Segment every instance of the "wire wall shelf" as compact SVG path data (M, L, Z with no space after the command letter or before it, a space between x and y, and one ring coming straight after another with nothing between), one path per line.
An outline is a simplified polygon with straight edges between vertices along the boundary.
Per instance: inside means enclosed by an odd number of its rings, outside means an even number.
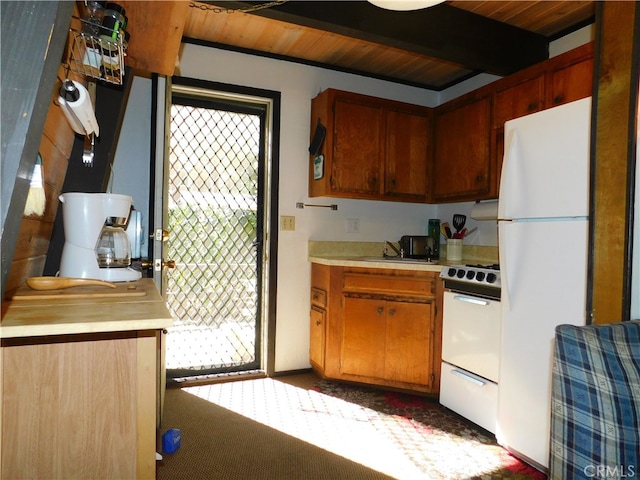
M82 23L82 30L70 28L70 48L67 65L68 71L114 84L121 85L124 75L124 58L126 54L126 48L123 44L121 32L108 30L101 26L89 23L79 18Z

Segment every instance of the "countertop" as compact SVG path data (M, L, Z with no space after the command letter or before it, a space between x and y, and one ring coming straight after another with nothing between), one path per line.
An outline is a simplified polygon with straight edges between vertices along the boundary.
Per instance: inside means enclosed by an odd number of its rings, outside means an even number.
M3 304L3 316L0 325L0 338L6 339L13 338L73 334L117 332L162 329L173 325L173 320L164 300L160 295L152 279L142 279L126 284L129 288L138 292L138 296L126 296L110 295L109 289L104 288L104 296L88 298L69 298L62 295L58 298L38 299L31 296L28 300L12 299ZM66 291L80 292L90 287L75 287ZM51 292L41 292L46 295Z
M382 253L385 246L384 242L354 242L332 241L309 241L308 262L332 266L341 266L384 269L429 271L440 272L444 266L472 263L498 263L497 247L473 246L463 246L463 259L459 261L446 261L446 247L441 246L441 258L438 263L416 262L392 262L383 260ZM381 261L375 261L378 256Z
M461 262L448 262L446 261L437 263L417 262L397 262L385 261L381 256L380 261L374 261L371 257L335 256L321 256L308 256L309 262L325 265L334 266L341 266L384 269L427 271L440 272L443 266L457 264Z

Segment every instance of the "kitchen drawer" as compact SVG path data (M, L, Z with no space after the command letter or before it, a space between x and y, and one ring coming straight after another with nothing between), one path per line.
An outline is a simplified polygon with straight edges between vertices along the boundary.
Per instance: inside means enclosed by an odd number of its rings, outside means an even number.
M311 304L320 307L325 308L327 304L327 296L326 291L312 286L311 291Z
M485 429L495 434L497 419L498 385L495 383L444 362L442 362L440 395L439 399L441 404L480 426Z
M404 276L381 275L358 273L345 273L343 289L345 293L357 293L390 294L396 296L408 295L413 296L426 296L433 297L435 289L435 280L432 278Z

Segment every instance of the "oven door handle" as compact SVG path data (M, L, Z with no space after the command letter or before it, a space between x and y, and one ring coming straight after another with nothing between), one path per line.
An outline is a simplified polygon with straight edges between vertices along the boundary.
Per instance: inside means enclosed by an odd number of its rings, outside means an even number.
M473 297L464 296L462 295L455 295L453 300L456 300L483 306L487 306L491 303L489 301Z
M480 387L484 386L487 383L478 377L474 375L472 375L462 370L456 369L452 369L451 373Z

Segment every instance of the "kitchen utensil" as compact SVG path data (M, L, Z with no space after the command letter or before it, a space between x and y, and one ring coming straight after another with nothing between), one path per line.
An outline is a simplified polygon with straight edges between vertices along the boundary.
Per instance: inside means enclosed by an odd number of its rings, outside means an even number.
M456 230L457 233L461 233L459 232L464 228L466 221L466 216L461 214L454 214L453 219L453 225Z
M50 277L42 276L44 277L35 277L27 278L26 283L31 289L38 290L52 290L69 288L74 287L91 285L92 286L102 286L110 288L116 288L116 286L112 283L104 281L92 279L79 278L57 277L50 276Z
M92 167L93 166L95 143L95 137L93 133L85 136L84 148L83 153L83 164L88 167Z
M447 239L451 239L452 238L452 234L450 226L448 222L444 222L442 225L442 228L444 228L445 236Z

